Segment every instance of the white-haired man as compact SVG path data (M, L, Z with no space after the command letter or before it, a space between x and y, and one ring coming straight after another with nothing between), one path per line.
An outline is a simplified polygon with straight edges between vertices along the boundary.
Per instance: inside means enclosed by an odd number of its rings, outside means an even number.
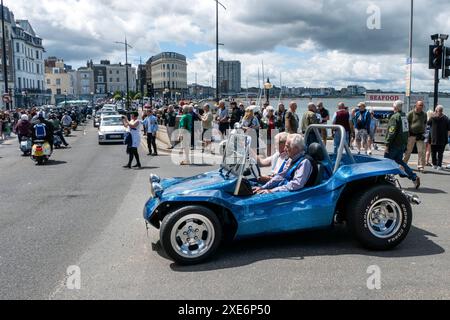
M394 103L394 112L389 121L388 128L388 132L385 139L386 144L385 157L386 158L393 160L403 168L409 179L414 182L416 188L420 188L420 179L407 164L402 160L407 147L409 134L409 124L406 115L402 112L403 106L403 102L399 100Z
M280 192L293 192L298 191L310 185L310 182L314 180L317 175L317 168L314 168L315 164L313 164L309 157L305 157L305 142L303 136L300 134L293 134L288 137L286 144L286 152L289 158L282 167L279 173L272 178L268 183L261 187L254 188L253 191L258 194L266 194Z

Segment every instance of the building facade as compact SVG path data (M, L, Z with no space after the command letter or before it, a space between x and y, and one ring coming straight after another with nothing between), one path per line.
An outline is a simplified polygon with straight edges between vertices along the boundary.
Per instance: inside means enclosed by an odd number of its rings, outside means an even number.
M51 95L50 104L57 104L65 100L72 100L75 96L75 91L77 79L75 71L71 70L67 70L63 60L55 57L51 57L45 61L45 85L47 89Z
M129 91L136 92L136 69L130 65L126 66L121 63L117 64L110 64L106 65L106 80L108 93L112 95L116 92L121 92L125 98L126 94L127 88L126 74L126 70L128 70L128 79Z
M81 100L90 100L93 98L95 85L94 84L94 71L89 67L80 67L76 72L76 86L75 95Z
M219 63L219 82L221 94L229 95L236 94L241 92L241 63L238 61L228 61L220 60Z
M14 91L14 68L13 57L12 34L12 26L14 22L14 16L12 12L6 7L4 7L5 36L6 40L6 60L8 80L8 90L11 96ZM5 92L5 80L3 59L4 55L3 48L0 41L0 95L3 95ZM6 105L0 98L0 109L5 109ZM0 23L0 40L3 41L3 31ZM11 104L8 106L11 107Z
M155 96L157 98L166 98L172 100L177 100L185 97L188 95L187 76L187 62L185 56L174 52L164 52L152 57L149 61L151 65L151 80L154 86Z
M100 64L94 64L92 60L88 62L88 66L93 72L93 79L94 87L93 91L94 95L94 99L102 99L108 97L107 76L107 65L109 65L109 61L105 60L100 61Z
M42 39L37 36L28 20L18 20L12 25L13 33L12 37L13 45L13 56L15 67L15 72L14 76L15 84L15 103L17 107L24 106L42 105L50 102L50 95L47 95L45 84L45 77L44 60L43 55L45 51L42 43Z

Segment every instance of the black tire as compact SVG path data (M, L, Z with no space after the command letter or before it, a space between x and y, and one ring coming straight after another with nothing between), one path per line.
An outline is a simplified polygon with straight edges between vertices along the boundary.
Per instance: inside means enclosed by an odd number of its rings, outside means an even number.
M214 212L207 208L200 206L190 206L188 207L184 207L169 214L163 219L160 230L161 245L167 255L175 262L180 265L193 265L201 263L210 258L217 250L222 240L223 229L220 221ZM192 214L198 215L209 220L214 230L213 234L214 234L212 241L208 249L199 256L195 257L186 257L180 254L177 248L172 244L171 237L173 229L180 220ZM206 235L202 233L202 237L207 237L208 233ZM212 232L208 234L212 234Z
M368 249L381 251L393 249L397 246L405 239L409 232L412 224L412 208L407 198L396 187L386 184L381 184L373 187L366 191L358 193L349 203L347 210L347 216L349 228L361 244ZM393 230L382 235L372 222L371 218L376 216L372 207L377 205L380 201L385 199L389 201L386 211L393 212L398 218L396 223L392 222L392 218L384 225Z
M44 164L44 158L42 157L38 157L36 161L37 161L37 165L41 166L42 165Z

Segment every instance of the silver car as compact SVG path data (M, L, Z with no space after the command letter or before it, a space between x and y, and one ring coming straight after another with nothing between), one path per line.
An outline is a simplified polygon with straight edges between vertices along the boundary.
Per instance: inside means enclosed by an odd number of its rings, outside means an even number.
M127 131L123 124L122 120L122 116L118 115L113 115L111 116L103 116L100 123L98 134L98 140L100 145L108 143L123 143Z

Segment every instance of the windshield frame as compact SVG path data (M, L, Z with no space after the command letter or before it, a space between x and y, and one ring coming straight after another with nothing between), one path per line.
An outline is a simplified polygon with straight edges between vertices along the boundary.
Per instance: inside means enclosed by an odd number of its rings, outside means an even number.
M250 161L250 157L251 137L245 134L234 133L230 135L228 139L226 144L221 166L221 172L226 171L228 176L232 174L237 177L237 182L234 194L238 195L244 174L246 168L247 168ZM234 139L245 139L245 146L243 156L243 163L234 164L229 166L226 161L228 157L228 147Z

